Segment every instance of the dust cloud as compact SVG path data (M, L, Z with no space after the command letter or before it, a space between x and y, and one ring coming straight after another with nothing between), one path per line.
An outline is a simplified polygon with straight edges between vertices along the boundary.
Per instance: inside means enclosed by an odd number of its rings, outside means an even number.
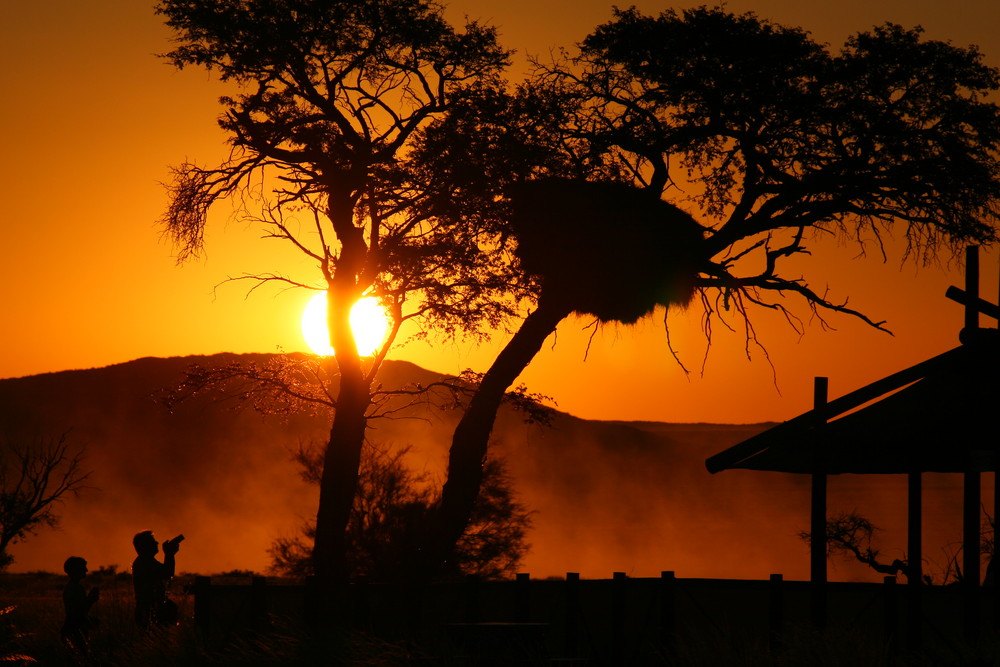
M174 385L190 362L220 365L238 357L221 355L207 358L144 359L105 368L0 380L0 435L9 438L56 437L65 431L70 444L86 447L92 487L57 508L62 518L59 530L44 530L12 548L14 571L59 571L67 555L84 556L92 569L113 564L126 571L134 557L130 537L141 529L153 529L161 541L182 532L187 537L178 556L178 570L208 574L237 570L266 571L268 547L276 537L295 535L316 510L317 490L301 480L289 453L301 443L324 439L327 427L323 418L264 416L218 397L197 396L169 411L151 396ZM521 569L540 579L576 571L586 578L606 578L618 570L637 577L673 570L677 576L761 579L778 572L790 579L808 578L808 547L797 535L809 525L809 480L807 476L749 471L706 472L704 459L769 426L595 422L558 413L551 427L523 424L516 413L504 411L497 422L492 448L505 459L521 501L534 512L529 551ZM882 528L875 542L889 560L901 556L905 545L905 477L846 475L830 478L830 512L857 510ZM413 419L378 420L371 438L383 444L410 445L409 465L439 482L443 479L448 447L458 412L426 409ZM943 569L961 536L961 476L928 474L925 481L925 570ZM861 566L833 558L830 579L876 581L881 577ZM399 361L388 368L387 386L407 376L426 383L431 373Z

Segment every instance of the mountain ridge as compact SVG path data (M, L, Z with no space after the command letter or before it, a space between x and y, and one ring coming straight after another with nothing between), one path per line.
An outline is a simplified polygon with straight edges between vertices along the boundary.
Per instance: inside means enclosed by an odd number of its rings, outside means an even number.
M276 355L222 353L163 358L147 357L93 369L77 369L0 380L0 435L6 438L56 437L66 432L72 446L85 446L96 490L70 499L57 510L63 517L61 530L45 531L13 547L14 571L43 569L57 572L67 555L83 555L93 566L114 564L124 567L132 561L131 535L149 527L165 538L182 531L188 538L178 559L180 570L208 573L238 569L265 570L269 543L276 537L291 535L315 512L316 489L302 482L290 454L298 445L326 441L328 416L263 415L235 402L199 393L167 410L154 396L177 383L192 363L215 367L235 361L267 361ZM707 457L768 427L768 423L746 425L606 420L589 420L555 410L551 426L524 423L521 415L506 407L498 416L490 450L504 458L521 500L535 513L524 570L535 576L559 575L571 570L593 578L623 570L635 576L657 576L661 570L675 570L678 576L764 578L774 571L801 578L809 571L807 549L796 533L808 525L808 477L737 470L710 476L703 464ZM424 408L412 419L379 420L372 428L371 439L387 446L411 445L408 464L439 482L443 480L451 434L460 411ZM410 363L389 361L380 379L388 385L446 377ZM873 522L887 528L885 538L898 544L900 516L905 516L905 493L892 492L904 505L892 500L872 514ZM847 485L864 498L883 497L879 488ZM833 508L837 484L831 483ZM849 577L865 575L848 568Z

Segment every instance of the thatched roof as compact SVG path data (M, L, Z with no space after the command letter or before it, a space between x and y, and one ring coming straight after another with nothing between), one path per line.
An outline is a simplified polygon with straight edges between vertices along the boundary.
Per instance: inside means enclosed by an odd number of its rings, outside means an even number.
M861 473L955 472L995 470L1000 459L1000 330L983 329L970 332L963 345L828 403L825 407L810 411L708 458L705 464L711 473L737 468L800 473Z

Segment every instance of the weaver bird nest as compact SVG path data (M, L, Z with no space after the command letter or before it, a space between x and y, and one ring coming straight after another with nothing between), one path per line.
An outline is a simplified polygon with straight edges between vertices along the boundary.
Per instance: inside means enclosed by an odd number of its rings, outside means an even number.
M544 294L565 300L573 312L595 316L602 322L615 321L630 324L651 312L656 306L687 305L693 296L705 231L689 214L643 190L623 184L560 179L544 179L524 182L510 186L511 224L517 243L516 253L523 269L539 281Z

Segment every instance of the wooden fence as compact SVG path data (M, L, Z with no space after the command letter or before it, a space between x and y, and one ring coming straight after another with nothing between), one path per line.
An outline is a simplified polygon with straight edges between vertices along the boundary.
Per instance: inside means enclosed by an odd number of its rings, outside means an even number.
M391 641L414 641L439 654L468 659L470 664L550 664L554 659L566 664L642 665L668 663L667 656L687 655L696 664L699 653L716 657L781 652L798 643L815 640L817 630L810 624L810 601L815 590L809 582L784 580L780 574L765 580L677 579L671 571L658 578L630 578L618 572L611 579L585 580L571 572L563 579L531 579L527 574L508 581L469 581L427 585L353 584L347 589L344 617L351 627ZM830 582L824 588L827 609L825 635L869 647L880 654L919 649L930 655L959 655L968 648L968 593L957 586L902 586L889 576L882 584ZM283 620L299 622L308 604L308 587L255 577L250 582L222 584L200 576L194 585L196 623L211 641L224 641L234 633L263 630ZM986 630L973 641L993 641L996 621L996 596L979 594L977 605Z

